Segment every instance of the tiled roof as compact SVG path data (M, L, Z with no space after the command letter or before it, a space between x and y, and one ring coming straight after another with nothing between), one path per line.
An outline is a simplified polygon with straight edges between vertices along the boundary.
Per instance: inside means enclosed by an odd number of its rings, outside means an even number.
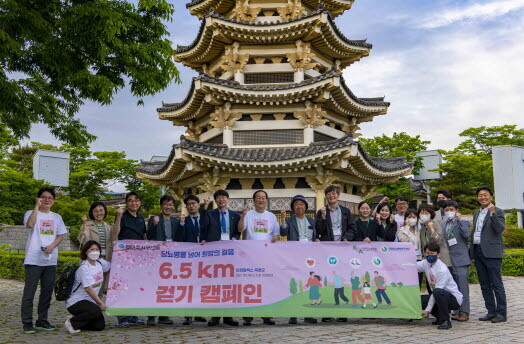
M229 148L226 144L207 143L199 142L187 139L185 136L181 136L181 143L174 145L170 156L166 162L142 162L141 166L136 169L137 172L152 174L160 174L166 169L174 157L175 148L182 148L189 151L210 156L217 159L225 159L238 161L257 162L261 162L282 161L309 156L339 148L343 148L355 143L350 132L344 136L338 139L327 141L312 143L308 146L283 148L265 148L259 147L251 149L249 148ZM382 171L392 172L402 170L413 166L407 162L404 157L396 158L384 158L368 157L358 143L359 150L365 159L374 167Z
M288 21L284 20L278 20L275 22L257 22L253 23L246 21L238 21L220 14L213 10L204 17L210 17L219 19L233 23L254 26L275 26L296 22L306 18L315 16L321 13L325 13L328 15L328 19L331 25L338 36L347 43L356 46L368 48L372 49L372 44L367 43L366 40L349 40L338 28L331 17L330 12L319 8L317 10ZM197 35L193 42L186 46L177 45L176 53L183 53L193 48L197 44L202 33L205 28L205 18L202 22Z
M389 106L390 102L385 102L383 97L377 98L358 98L349 88L345 83L342 77L342 74L337 72L335 69L331 69L331 70L316 77L305 80L299 83L280 84L244 85L232 80L224 80L215 78L205 74L201 74L197 77L193 78L193 82L186 98L181 103L163 103L162 107L157 109L158 112L167 112L174 111L181 107L190 99L194 89L194 81L199 80L236 89L251 91L267 91L291 89L315 83L331 77L341 77L341 84L344 90L358 103L368 106Z

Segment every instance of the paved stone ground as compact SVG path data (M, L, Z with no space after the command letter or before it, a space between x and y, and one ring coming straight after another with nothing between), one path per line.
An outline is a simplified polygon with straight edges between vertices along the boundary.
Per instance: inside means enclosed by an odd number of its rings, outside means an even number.
M56 332L41 332L30 335L23 334L20 321L20 302L23 286L23 282L10 280L0 280L0 343L65 343L69 342L94 344L99 343L239 343L321 343L375 343L379 342L389 344L412 343L416 344L427 343L524 343L524 332L522 328L524 317L524 299L520 294L523 289L524 277L505 277L504 282L508 298L509 310L508 322L500 324L483 323L476 319L485 314L479 285L471 285L472 310L471 321L464 323L453 322L453 329L445 331L437 330L428 319L414 321L410 323L399 320L351 320L347 323L328 323L288 325L286 319L277 319L277 326L264 326L259 319L255 319L254 326L233 328L222 324L213 328L207 327L205 323L199 323L188 326L181 326L183 318L175 318L175 326L165 326L120 328L116 326L116 318L108 317L108 327L102 332L84 332L72 335L62 326L68 314L63 302L53 301L50 312L50 323L60 327Z

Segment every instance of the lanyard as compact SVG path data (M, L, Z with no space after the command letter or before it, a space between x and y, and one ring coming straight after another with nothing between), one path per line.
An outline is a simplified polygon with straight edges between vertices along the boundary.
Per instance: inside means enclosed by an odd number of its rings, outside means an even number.
M331 211L331 208L330 211L331 212L335 213L336 217L335 215L336 222L332 217L332 227L335 228L340 228L341 218L341 212L340 207L339 205L335 211ZM330 215L331 217L331 214Z
M451 224L452 226L452 221L448 221L446 228L447 236L448 239L450 239L454 237L454 236L451 226L452 228Z
M307 222L308 224L306 217L305 219L305 216L303 220L299 220L298 216L296 219L297 226L299 230L299 236L302 237L306 237L307 231L307 226L308 228Z

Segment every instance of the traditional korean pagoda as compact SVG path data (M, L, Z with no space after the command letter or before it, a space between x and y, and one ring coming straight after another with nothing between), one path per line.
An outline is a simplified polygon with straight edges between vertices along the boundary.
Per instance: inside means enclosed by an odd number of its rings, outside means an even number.
M360 123L371 121L377 116L386 114L390 104L382 98L358 98L345 83L341 71L370 53L372 45L363 40L350 40L340 32L333 19L352 7L354 0L194 0L186 5L191 13L201 19L201 25L195 40L189 46L178 46L174 59L198 72L185 99L177 103L164 103L157 109L159 118L187 128L179 143L174 145L166 161L143 162L137 169L137 176L148 180L154 185L166 185L180 197L190 193L208 197L217 189L227 189L231 196L230 208L240 211L243 205L252 205L253 190L265 189L270 197L269 210L276 212L288 208L290 198L298 193L307 197L310 212L325 205L323 189L331 184L340 185L342 203L351 207L372 194L377 184L397 181L399 177L411 173L412 165L403 158L378 158L368 156L356 140Z

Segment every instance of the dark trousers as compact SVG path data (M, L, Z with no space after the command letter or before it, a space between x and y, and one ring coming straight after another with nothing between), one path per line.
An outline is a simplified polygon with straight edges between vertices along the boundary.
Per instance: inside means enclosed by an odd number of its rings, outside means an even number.
M21 317L23 323L33 323L33 302L39 280L41 286L38 307L38 320L46 321L48 317L48 312L53 292L55 279L57 270L55 266L47 266L25 265L25 283L21 306Z
M501 272L502 258L486 258L483 254L480 245L474 245L474 259L481 289L487 311L491 315L499 314L503 316L507 316L507 304L504 286L502 281Z
M379 303L382 303L382 299L383 297L387 304L391 304L391 302L389 298L386 293L386 290L384 289L377 289L375 292L377 299Z
M67 309L73 316L70 321L74 329L79 330L96 331L100 331L104 329L106 324L104 318L101 308L96 304L92 302L86 300L82 300L74 304Z
M450 319L450 312L453 310L458 310L460 307L454 295L448 291L440 288L434 289L432 294L435 300L435 303L431 312L431 313L437 320L439 324L445 321ZM430 295L421 295L422 309L425 309L427 306L429 301Z
M335 288L334 291L335 304L339 305L339 296L345 303L349 302L348 298L344 295L344 287L340 287L342 288Z
M243 317L244 322L249 322L253 321L254 318L252 317ZM260 318L264 320L263 321L271 320L273 318L269 317L264 317Z

